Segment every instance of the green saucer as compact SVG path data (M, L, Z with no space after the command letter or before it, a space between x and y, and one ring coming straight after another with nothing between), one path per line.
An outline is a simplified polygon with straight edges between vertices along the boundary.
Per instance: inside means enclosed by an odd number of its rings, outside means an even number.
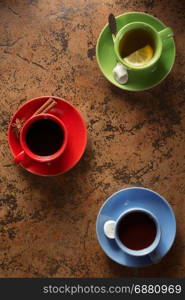
M160 58L156 70L151 73L147 74L141 74L138 76L134 71L128 71L129 81L125 84L120 84L115 80L113 76L112 71L115 66L117 62L116 56L114 51L114 47L111 34L109 28L108 23L101 32L97 42L96 51L96 57L100 68L105 77L113 84L118 87L125 90L134 91L140 91L144 90L149 89L155 86L165 79L170 72L173 66L175 59L175 44L173 38L169 38L164 41L164 47ZM161 21L154 17L150 15L145 13L132 12L130 13L126 13L116 17L117 27L118 31L125 25L131 22L140 21L145 22L152 26L158 31L160 31L166 27Z

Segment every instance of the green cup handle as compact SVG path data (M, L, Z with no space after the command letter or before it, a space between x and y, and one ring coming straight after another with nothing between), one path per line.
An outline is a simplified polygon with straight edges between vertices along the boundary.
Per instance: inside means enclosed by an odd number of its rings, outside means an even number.
M173 37L174 34L172 29L169 27L167 27L164 29L159 32L158 32L162 40L165 40L171 37Z

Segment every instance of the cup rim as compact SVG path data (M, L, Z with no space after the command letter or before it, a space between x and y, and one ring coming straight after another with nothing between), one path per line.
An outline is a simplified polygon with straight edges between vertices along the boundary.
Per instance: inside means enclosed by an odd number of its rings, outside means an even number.
M27 156L36 161L41 162L49 162L54 160L58 158L64 151L66 147L67 143L67 138L68 136L66 127L62 121L57 117L51 114L47 113L43 113L33 116L31 116L24 124L20 132L20 143L23 150L26 154ZM50 155L44 156L38 155L32 152L29 148L26 143L26 139L25 139L27 131L29 128L29 126L39 119L50 119L54 121L59 125L62 130L64 135L63 142L60 148L54 153Z
M161 231L159 223L155 215L148 210L145 210L147 209L136 207L138 208L132 208L127 210L121 214L116 222L115 231L115 240L123 252L125 252L130 255L137 256L144 256L152 253L157 247L160 241L161 235ZM137 211L146 213L147 214L152 218L156 226L156 235L154 240L148 247L138 250L134 250L127 247L122 243L119 237L118 231L118 227L122 219L128 214L132 212L137 212Z
M148 23L136 21L137 22L132 22L127 24L120 29L116 35L116 37L114 43L114 50L117 58L123 65L129 69L134 70L142 71L147 69L152 66L157 62L161 55L162 51L162 41L157 30L149 24ZM127 32L129 31L129 28L135 26L139 24L143 26L141 27L149 28L155 35L157 39L158 44L156 53L154 55L150 61L145 65L141 66L134 66L123 61L123 58L120 56L119 51L119 43L123 36L123 31Z

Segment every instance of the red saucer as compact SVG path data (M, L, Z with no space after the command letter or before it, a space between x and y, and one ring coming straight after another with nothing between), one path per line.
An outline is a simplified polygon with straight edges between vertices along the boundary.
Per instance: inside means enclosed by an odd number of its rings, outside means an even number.
M61 119L66 127L68 134L68 142L65 150L63 154L57 159L49 165L42 163L34 161L28 163L26 160L21 163L21 166L30 172L39 175L52 176L62 174L70 169L79 161L85 150L86 145L87 141L87 133L86 126L82 117L78 110L75 107L65 100L58 97L51 97L58 102L53 108L48 111L48 113L52 114ZM20 143L12 127L12 123L15 123L16 118L26 120L33 115L33 113L51 96L42 96L44 97L35 98L29 101L22 105L14 115L10 123L8 131L8 140L10 149L14 157L21 151Z

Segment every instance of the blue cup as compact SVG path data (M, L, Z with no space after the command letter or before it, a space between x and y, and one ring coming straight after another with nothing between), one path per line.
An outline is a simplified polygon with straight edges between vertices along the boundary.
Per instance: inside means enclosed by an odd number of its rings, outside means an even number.
M139 208L135 207L137 208L132 208L125 211L120 215L116 221L112 220L106 221L104 224L104 233L108 239L115 239L115 241L120 249L125 253L132 256L137 257L141 257L148 256L150 259L152 263L158 263L161 258L159 254L158 254L156 250L159 244L161 237L161 230L160 226L159 221L155 215L148 210L147 209ZM135 250L131 249L124 245L119 236L119 226L126 216L127 216L131 213L135 213L136 212L140 212L145 214L150 218L151 218L156 228L156 233L155 237L153 241L148 247L144 248L145 249Z

